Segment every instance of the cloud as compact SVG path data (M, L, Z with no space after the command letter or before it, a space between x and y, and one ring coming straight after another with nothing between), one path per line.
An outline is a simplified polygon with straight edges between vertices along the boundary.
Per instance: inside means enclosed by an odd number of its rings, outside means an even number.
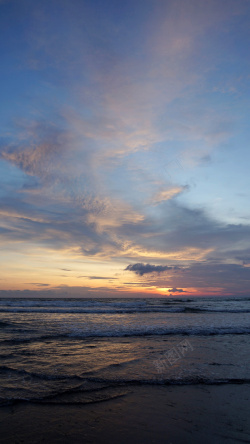
M91 280L114 280L118 278L109 277L97 276L96 276L84 276Z
M140 263L135 263L137 264L131 264L126 267L125 270L132 271L136 273L138 275L142 276L145 274L157 272L158 273L162 273L162 272L171 270L175 269L175 270L179 268L177 267L173 267L157 265L153 265Z
M143 17L138 28L129 13L120 25L114 26L113 15L108 13L109 9L99 4L100 14L96 14L96 5L87 2L81 5L77 3L72 5L66 1L57 16L47 14L47 2L41 3L30 11L32 27L27 30L30 47L28 51L33 64L36 58L44 70L44 66L53 66L57 73L57 82L63 86L67 83L71 96L76 97L84 108L88 107L88 113L82 114L72 106L63 110L66 118L82 136L92 149L99 148L97 158L127 155L138 150L148 150L155 142L172 141L174 133L182 128L183 138L191 133L196 119L186 125L181 116L181 122L167 114L164 124L165 130L157 122L158 118L165 114L169 104L181 98L181 110L184 99L188 99L188 89L193 88L197 81L207 72L210 61L202 53L198 64L194 65L194 56L201 53L200 41L213 26L217 29L219 25L243 10L244 2L237 2L237 8L230 0L230 7L222 7L223 2L219 4L213 1L208 5L195 1L188 6L182 1L170 1L165 5L157 0L153 7L148 5L143 6ZM203 139L207 136L205 120L203 129L196 125L193 132L199 132ZM133 16L142 17L142 5L138 3L133 10ZM190 116L190 103L186 104ZM124 9L129 12L129 3ZM173 106L169 107L173 116ZM136 54L144 54L137 58ZM217 115L213 121L219 120ZM98 29L98 36L94 30ZM174 123L175 129L171 130Z
M177 186L169 189L163 190L162 190L156 193L152 200L152 203L156 204L156 205L162 202L173 199L175 197L183 192L189 188L188 186Z
M12 127L13 135L11 139L0 147L0 158L5 160L17 167L25 173L27 178L34 177L38 180L34 184L30 183L28 188L24 183L23 191L35 194L39 194L42 191L65 198L70 197L79 198L79 189L84 186L87 192L84 197L88 194L89 190L95 193L95 182L93 176L93 168L92 164L93 153L88 145L83 145L79 149L79 134L75 133L70 128L64 129L67 125L66 121L62 116L60 125L47 122L41 120L27 122L21 121ZM55 120L60 116L54 115Z
M184 288L187 293L190 291L192 293L195 287L197 293L209 294L217 291L222 294L231 294L236 296L240 294L249 294L250 276L250 268L242 265L231 263L222 263L196 262L187 267L180 267L178 274L172 274L168 276L167 283L165 277L161 277L152 279L148 282L148 285L154 285L162 288L166 287L179 288Z
M77 251L81 256L102 256L110 259L120 258L143 261L155 260L163 267L168 260L177 265L186 262L214 260L218 262L228 261L237 262L248 258L247 246L250 235L250 229L249 225L224 224L209 217L204 210L187 208L170 200L165 202L156 213L147 214L147 207L141 209L141 214L136 213L130 206L118 201L112 207L112 201L88 202L81 200L60 198L60 194L54 195L34 195L21 192L14 198L12 194L0 199L1 207L0 213L2 218L0 236L2 245L11 242L32 242L45 248Z
M42 287L46 287L51 285L50 284L42 283L26 283L29 284L34 285Z
M20 93L25 107L32 108L32 114L21 116L6 134L0 148L0 160L6 179L0 193L0 246L10 246L26 254L33 245L48 252L59 249L62 254L73 254L80 258L96 259L100 257L123 264L132 263L125 268L141 276L155 272L155 283L160 283L163 271L169 271L169 284L174 290L197 281L197 286L203 286L214 278L217 286L221 285L222 277L233 285L229 274L248 276L245 270L236 267L238 260L249 261L250 225L222 223L213 218L201 207L191 208L184 204L187 185L190 169L210 159L212 150L221 146L235 133L234 123L238 118L227 101L217 101L213 73L217 71L223 80L226 53L232 60L235 47L227 51L216 43L225 42L231 31L235 42L239 17L244 11L248 2L227 0L205 2L198 0L176 0L148 2L135 2L132 15L130 2L124 2L122 13L112 4L98 3L98 14L96 2L73 2L63 0L63 7L58 8L59 2L45 0L26 8L13 9L10 33L25 24L25 44L20 39L18 59L21 64L17 72L34 70L27 81L36 76L36 92L32 103L23 89ZM8 98L8 105L22 100L18 96ZM178 279L174 274L179 264ZM222 267L218 273L215 263ZM101 279L97 275L88 279ZM160 178L160 170L165 170Z
M186 291L180 288L172 288L167 291L169 292L174 293L178 292L176 293L181 293L186 292Z

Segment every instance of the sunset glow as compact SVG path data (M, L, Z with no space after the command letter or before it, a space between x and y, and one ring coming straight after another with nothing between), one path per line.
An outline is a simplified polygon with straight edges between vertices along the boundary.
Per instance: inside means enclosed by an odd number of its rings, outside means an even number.
M191 1L182 0L119 2L112 1L26 0L1 0L0 4L1 50L1 68L0 223L1 263L0 296L120 297L230 295L248 295L250 281L249 162L249 32L250 4L247 0Z

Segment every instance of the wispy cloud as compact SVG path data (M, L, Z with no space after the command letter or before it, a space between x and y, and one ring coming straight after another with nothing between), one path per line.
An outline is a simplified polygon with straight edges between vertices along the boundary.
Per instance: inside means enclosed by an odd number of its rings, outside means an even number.
M188 186L182 186L184 187L177 186L179 187L174 187L170 189L162 190L156 193L157 194L153 197L152 202L157 205L158 204L165 201L169 200L177 196L183 192L188 189Z
M175 0L135 3L131 14L131 2L125 2L122 11L111 2L101 4L90 2L46 1L29 3L29 8L6 1L3 9L7 11L1 22L7 47L7 69L19 74L15 89L9 74L5 79L7 94L2 105L9 117L0 145L0 173L2 186L0 192L0 246L24 255L28 261L36 248L45 259L53 252L60 252L64 260L55 268L70 272L69 279L80 276L89 280L113 279L111 270L77 270L69 268L68 257L95 262L99 260L120 268L119 285L124 268L144 277L141 284L171 288L172 293L185 292L195 284L200 289L214 281L217 288L227 288L226 279L235 288L230 275L242 276L248 281L248 269L250 224L246 218L243 223L230 223L225 208L239 204L232 191L228 204L228 185L234 176L234 166L239 162L243 167L248 164L245 103L242 95L246 58L246 23L244 19L249 13L249 2L244 0L198 1ZM220 201L223 218L211 210L210 201L225 192ZM237 184L237 191L249 189L241 174ZM8 111L14 103L22 103L22 111L18 108ZM237 88L237 100L231 100ZM229 171L225 179L225 161ZM233 151L241 152L236 160ZM16 50L12 41L20 42ZM241 216L247 212L241 205ZM86 284L85 292L93 291Z

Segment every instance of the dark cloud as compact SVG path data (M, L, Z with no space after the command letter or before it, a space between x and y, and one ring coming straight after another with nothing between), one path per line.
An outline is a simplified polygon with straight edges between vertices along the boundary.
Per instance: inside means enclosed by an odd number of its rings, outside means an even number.
M5 242L9 240L21 242L31 241L44 246L48 246L59 249L69 246L69 247L76 246L81 249L82 253L88 255L93 255L98 253L105 248L103 243L112 245L112 240L109 241L108 236L99 234L95 224L88 223L88 214L92 214L92 209L87 210L75 204L75 202L59 200L55 201L54 197L48 196L41 198L41 196L32 196L20 195L19 199L12 197L6 197L0 198L0 212L1 216L8 228L0 228L0 238ZM70 271L66 269L63 271Z
M99 276L88 276L88 279L95 280L101 280L105 279L103 280L118 279L116 278L105 277Z
M181 293L186 292L186 291L180 288L172 288L168 290L168 291L172 293L177 293L175 292Z
M114 278L99 276L89 276L81 275L83 276L78 276L78 278L87 278L91 280L113 280L118 278Z
M42 283L28 283L26 284L40 286L41 287L45 287L50 286L50 284Z
M220 262L232 260L235 261L235 256L234 251L238 251L237 257L240 257L240 250L245 249L250 245L250 224L227 224L212 218L202 209L192 209L172 201L168 201L158 209L157 218L147 217L135 224L124 224L117 228L117 234L122 237L126 236L130 241L140 245L147 251L147 257L152 251L152 259L155 251L163 253L176 253L180 252L178 262L180 261L182 256L181 252L186 249L197 249L197 257L193 258L189 253L190 261L199 259L199 250L204 252L204 256L206 260L212 257Z
M138 275L142 276L145 274L156 272L158 273L162 273L162 272L174 269L177 269L178 267L165 266L157 265L145 264L141 263L137 263L135 264L131 264L126 267L125 270L132 271L136 273Z
M191 265L184 270L181 269L178 273L178 278L173 274L168 281L168 287L172 286L175 288L183 287L186 289L195 287L204 291L205 288L209 288L208 293L212 292L212 288L217 289L226 294L249 294L250 282L250 267L245 267L244 265L236 264L210 263L203 262L199 263L195 263ZM153 285L166 286L165 281L163 279L150 283Z
M250 248L245 249L240 251L233 251L232 254L235 258L236 260L240 261L244 265L250 264Z

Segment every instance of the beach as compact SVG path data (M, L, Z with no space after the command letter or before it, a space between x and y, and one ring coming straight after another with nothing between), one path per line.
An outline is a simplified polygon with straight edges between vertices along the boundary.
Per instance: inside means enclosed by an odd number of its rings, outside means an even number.
M110 443L114 442L125 443L170 443L174 444L191 443L246 443L250 442L250 422L249 411L250 385L232 385L205 386L201 385L191 386L137 387L129 386L129 394L103 402L87 404L55 405L28 403L19 403L11 407L1 408L1 440L2 444L32 443L36 444L45 442L54 443Z
M197 444L250 443L250 148L249 106L250 102L250 0L0 0L1 57L0 164L0 444Z

